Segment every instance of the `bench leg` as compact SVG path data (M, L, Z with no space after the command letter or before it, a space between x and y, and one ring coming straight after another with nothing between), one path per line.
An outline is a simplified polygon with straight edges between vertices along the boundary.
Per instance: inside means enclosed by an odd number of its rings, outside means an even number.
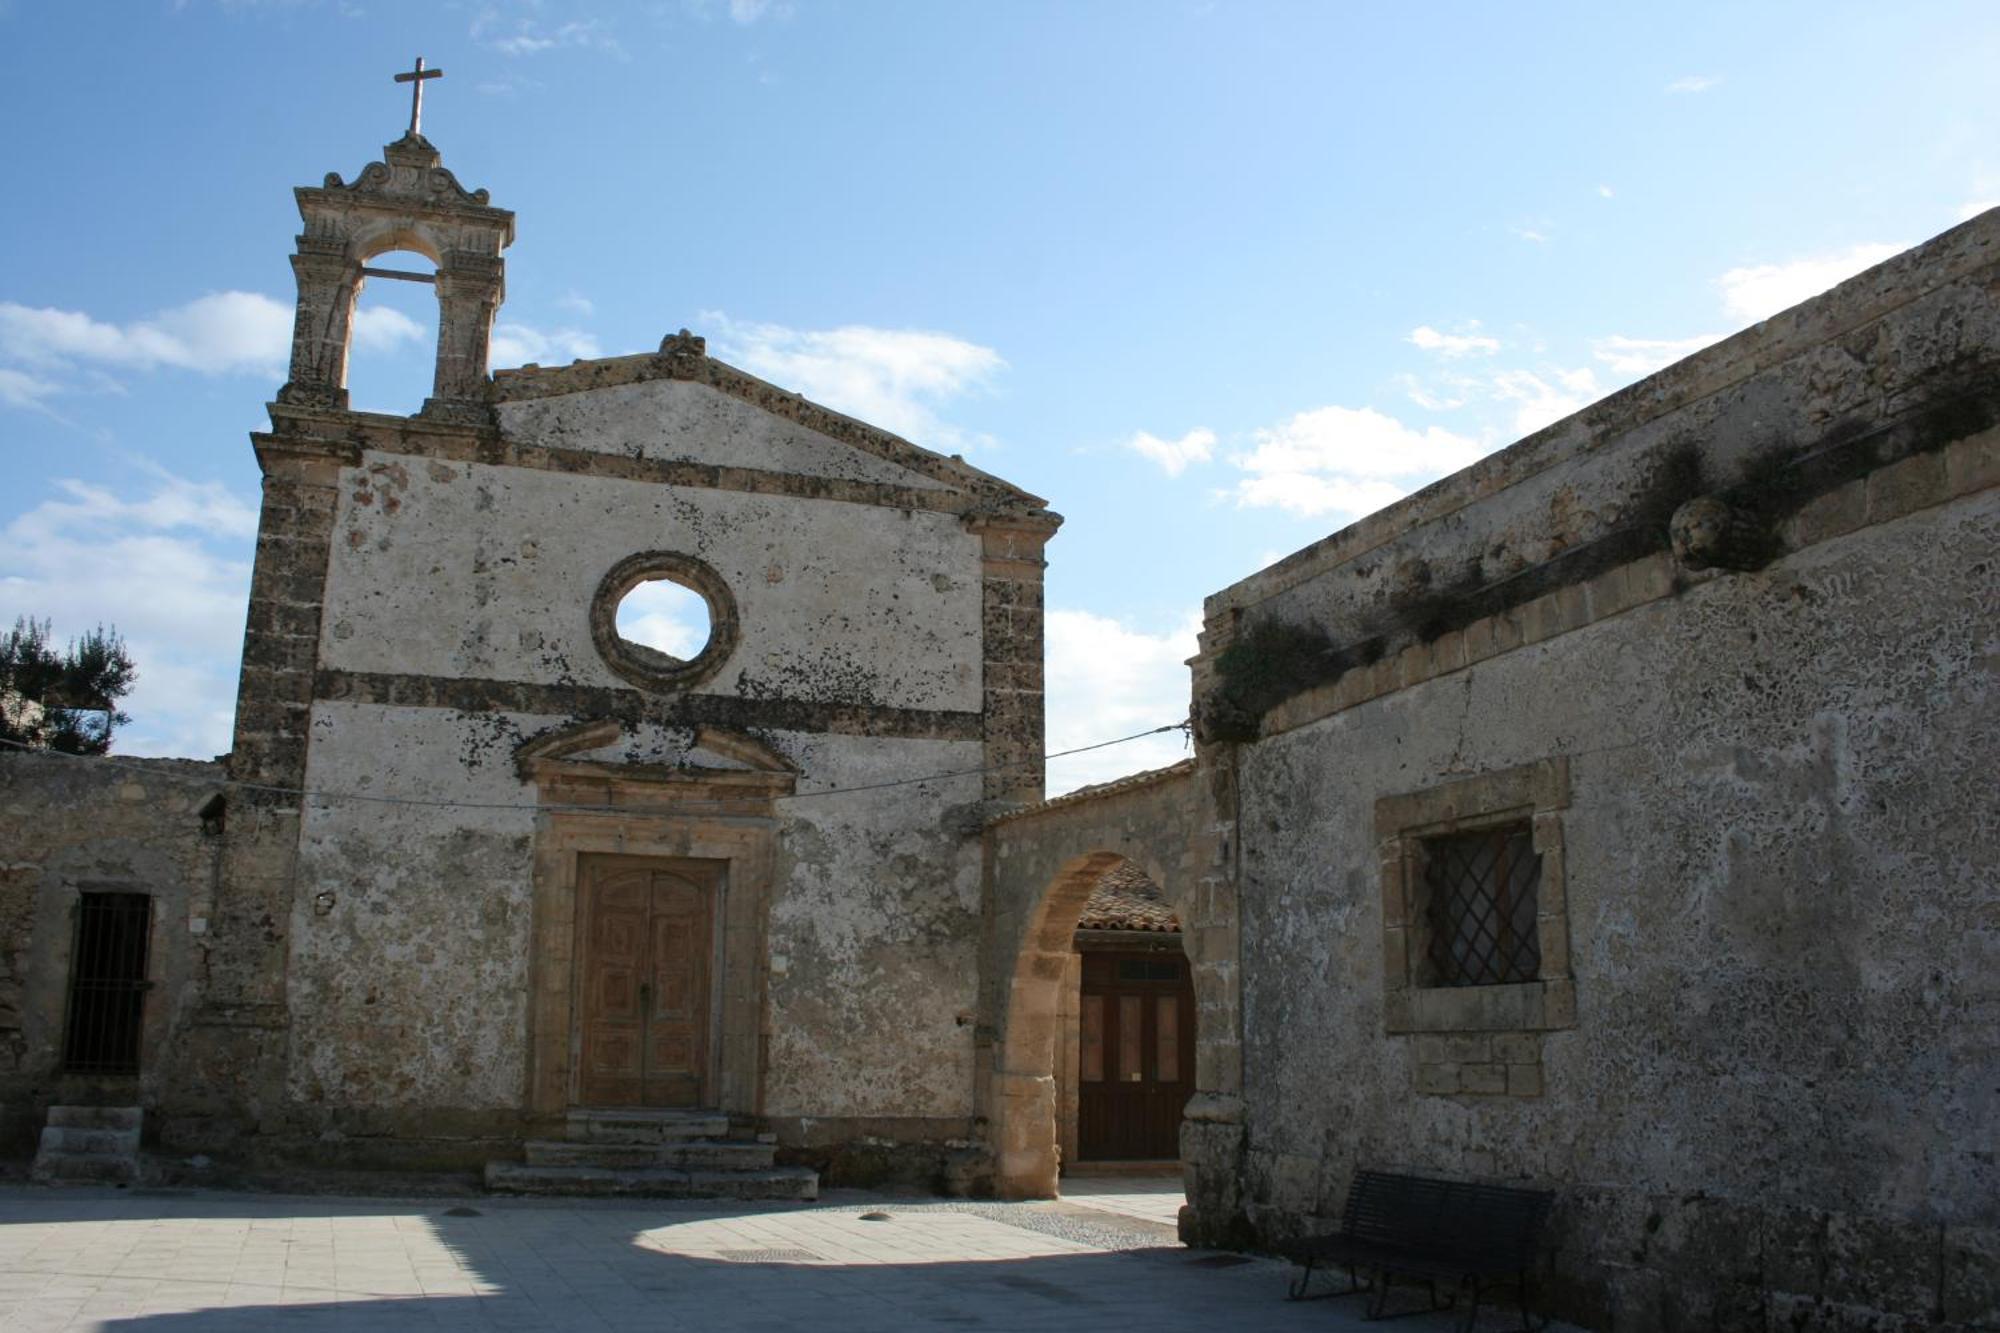
M1455 1305L1455 1296L1440 1301L1435 1279L1425 1279L1430 1297L1430 1306L1399 1311L1392 1315L1385 1315L1386 1296L1393 1279L1393 1270L1384 1267L1375 1272L1375 1293L1365 1317L1371 1321L1433 1312L1451 1308Z
M1349 1284L1348 1288L1308 1294L1311 1280L1315 1270L1316 1260L1310 1257L1304 1261L1302 1271L1292 1283L1286 1297L1293 1301L1341 1297L1367 1291L1369 1287L1360 1283L1357 1271L1351 1263L1347 1265Z

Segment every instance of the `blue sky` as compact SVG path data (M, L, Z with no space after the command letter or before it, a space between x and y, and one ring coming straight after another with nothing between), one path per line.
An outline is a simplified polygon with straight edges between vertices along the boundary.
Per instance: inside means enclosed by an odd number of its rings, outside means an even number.
M519 213L495 365L641 351L688 325L723 359L995 472L1046 497L1069 521L1049 550L1050 746L1065 748L1180 718L1201 596L1541 425L2000 200L2000 8L1989 4L1547 5L1188 3L968 4L729 0L596 4L311 0L0 0L0 109L13 128L0 233L0 620L46 614L64 636L105 620L127 634L142 669L121 750L206 755L226 749L258 479L247 437L282 377L291 313L292 186L358 173L406 124L407 91L389 80L421 53L447 76L427 86L424 129L462 181ZM357 407L414 411L428 383L429 289L379 282L369 287L351 382ZM1054 766L1052 791L1179 757L1165 738Z

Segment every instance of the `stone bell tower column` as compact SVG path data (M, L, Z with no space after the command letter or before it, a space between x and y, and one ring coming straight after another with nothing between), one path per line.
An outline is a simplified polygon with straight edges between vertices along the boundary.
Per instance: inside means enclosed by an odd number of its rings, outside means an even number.
M383 150L383 159L367 166L351 186L329 173L322 186L295 190L305 229L297 238L293 264L298 290L290 374L277 399L281 405L347 411L347 370L356 301L368 278L434 283L440 302L440 319L433 392L422 414L459 420L484 419L491 329L505 289L502 250L513 240L514 214L489 206L487 190L464 191L430 142L414 130ZM368 267L368 260L391 249L420 252L438 266L434 275Z

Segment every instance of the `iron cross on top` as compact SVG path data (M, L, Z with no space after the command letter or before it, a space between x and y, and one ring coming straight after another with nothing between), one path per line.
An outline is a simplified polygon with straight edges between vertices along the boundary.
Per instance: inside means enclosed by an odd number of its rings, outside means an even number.
M412 84L412 104L409 135L420 136L420 124L423 84L425 80L441 77L444 72L440 69L426 69L423 58L418 56L413 71L397 73L393 77L395 82L407 82Z

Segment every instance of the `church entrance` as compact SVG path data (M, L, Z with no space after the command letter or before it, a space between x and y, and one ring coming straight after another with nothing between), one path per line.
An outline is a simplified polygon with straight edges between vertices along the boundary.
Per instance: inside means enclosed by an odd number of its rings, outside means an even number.
M717 903L725 861L588 855L580 860L577 964L578 1104L595 1107L707 1107L715 1104L712 1072L714 993L717 976Z

